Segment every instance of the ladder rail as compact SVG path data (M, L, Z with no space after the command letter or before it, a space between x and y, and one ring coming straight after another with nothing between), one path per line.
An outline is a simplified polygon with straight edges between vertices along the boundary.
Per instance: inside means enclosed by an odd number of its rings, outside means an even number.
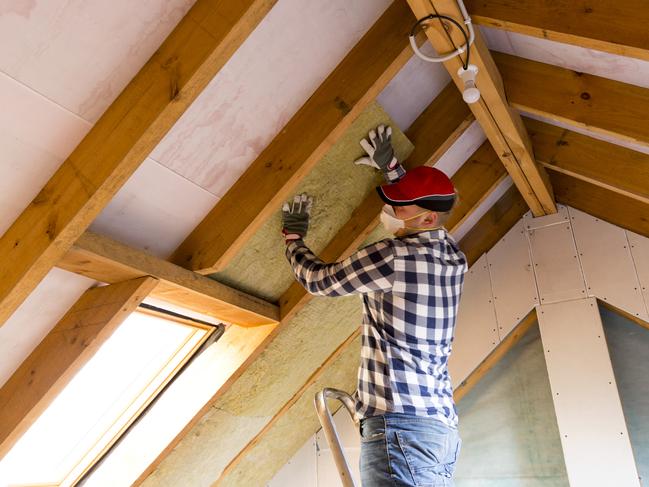
M359 420L355 410L355 403L353 398L345 392L334 388L326 388L316 393L315 400L315 407L326 439L332 452L335 463L342 481L343 487L356 487L343 451L333 419L327 405L327 399L332 399L339 400L350 415L356 426L359 426Z

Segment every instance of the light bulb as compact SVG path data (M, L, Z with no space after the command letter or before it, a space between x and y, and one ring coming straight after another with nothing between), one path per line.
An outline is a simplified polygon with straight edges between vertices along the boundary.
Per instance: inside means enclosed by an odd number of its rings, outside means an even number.
M480 98L480 90L475 86L475 81L478 71L477 65L469 64L466 70L462 67L458 70L458 74L464 82L463 98L466 103L471 104L477 102Z

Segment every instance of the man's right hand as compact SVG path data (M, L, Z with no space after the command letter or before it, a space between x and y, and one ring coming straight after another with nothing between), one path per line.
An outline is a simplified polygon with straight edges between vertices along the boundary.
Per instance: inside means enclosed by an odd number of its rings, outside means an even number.
M361 139L360 144L368 155L360 158L353 162L359 165L368 165L381 170L386 180L391 183L399 180L405 173L405 171L395 156L391 141L392 130L390 126L379 125L376 129L369 132L367 139Z

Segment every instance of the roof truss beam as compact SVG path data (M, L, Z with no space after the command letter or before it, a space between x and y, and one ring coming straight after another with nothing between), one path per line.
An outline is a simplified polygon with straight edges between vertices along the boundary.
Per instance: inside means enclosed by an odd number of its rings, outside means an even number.
M279 306L235 289L139 250L100 235L86 231L74 244L57 266L66 270L106 283L115 283L144 276L152 276L158 279L160 284L152 291L151 296L188 309L211 316L225 322L246 327L279 323Z
M554 0L550 3L544 0L466 0L465 4L474 22L487 26L536 37L632 57L649 61L649 33L645 27L649 22L649 13L645 0L626 0L622 2L615 2L611 0L589 0L587 6L582 2L571 0Z
M475 83L482 93L479 101L469 105L471 109L534 215L539 216L557 212L550 184L544 169L537 164L534 158L530 141L520 117L508 104L498 70L478 30L475 31L475 40L470 49L470 62L478 67L479 73ZM458 46L464 44L464 38L457 29L435 19L429 23L425 32L430 42L438 53L452 52ZM455 0L438 0L435 7L429 0L407 0L410 6L418 19L437 13L449 16L463 23L463 19ZM462 66L462 60L457 55L443 64L460 90L464 90L464 85L457 73Z
M502 75L510 104L519 110L561 123L592 131L605 136L649 147L649 126L646 122L646 115L649 111L649 89L526 59L506 54L493 52L493 56Z

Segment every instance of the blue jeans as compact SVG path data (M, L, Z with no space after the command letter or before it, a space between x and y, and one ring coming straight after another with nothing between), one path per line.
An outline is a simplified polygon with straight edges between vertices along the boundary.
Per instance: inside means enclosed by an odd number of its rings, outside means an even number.
M452 478L461 443L457 429L448 426L437 419L397 413L389 413L384 415L371 417L360 420L361 446L360 464L362 487L450 487L454 485Z

